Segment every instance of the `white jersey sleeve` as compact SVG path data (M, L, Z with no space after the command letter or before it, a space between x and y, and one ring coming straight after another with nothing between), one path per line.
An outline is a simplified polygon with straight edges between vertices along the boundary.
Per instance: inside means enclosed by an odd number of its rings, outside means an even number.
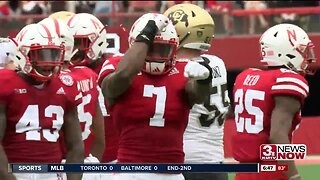
M230 102L228 94L227 85L227 73L225 65L222 59L216 56L210 55L201 55L205 61L210 61L209 64L213 71L213 77L212 84L211 95L206 99L204 104L195 104L190 111L188 125L185 132L184 137L184 145L185 159L186 163L197 163L201 162L208 163L213 163L220 162L224 160L223 140L223 128L224 118L228 110Z

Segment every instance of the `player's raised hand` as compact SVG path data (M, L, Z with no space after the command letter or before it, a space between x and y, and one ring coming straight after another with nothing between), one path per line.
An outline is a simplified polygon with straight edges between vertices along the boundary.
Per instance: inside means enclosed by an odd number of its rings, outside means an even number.
M153 13L150 13L145 15L148 15L148 19L149 19L147 23L143 29L140 33L136 38L135 42L144 42L148 44L150 48L151 44L152 45L154 38L158 32L163 30L168 24L169 23L169 19L165 16L161 14Z
M154 20L157 27L159 31L161 31L167 26L169 22L169 18L166 16L162 14L155 14L155 16Z
M205 81L209 83L212 79L212 70L208 63L206 63L202 58L198 58L196 59L190 60L185 67L184 72L184 76L192 79Z

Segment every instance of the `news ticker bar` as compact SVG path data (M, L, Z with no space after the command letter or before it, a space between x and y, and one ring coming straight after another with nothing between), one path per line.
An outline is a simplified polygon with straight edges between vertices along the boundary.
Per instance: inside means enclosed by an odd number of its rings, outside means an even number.
M13 173L43 173L66 172L76 172L87 173L91 172L108 173L118 173L133 172L137 173L141 172L162 173L170 173L193 172L243 172L256 173L260 171L260 166L256 163L252 164L9 164L9 171Z

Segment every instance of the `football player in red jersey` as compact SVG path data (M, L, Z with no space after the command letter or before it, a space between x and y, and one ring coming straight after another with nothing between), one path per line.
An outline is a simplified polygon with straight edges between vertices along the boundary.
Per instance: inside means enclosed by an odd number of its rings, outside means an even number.
M8 163L60 163L62 159L60 144L58 141L60 133L63 132L65 136L65 143L67 150L67 163L83 163L83 143L81 139L81 131L77 116L77 102L73 100L77 94L76 84L71 76L66 76L63 78L55 78L60 71L64 56L64 47L55 31L43 25L35 24L30 24L23 28L18 34L15 39L17 46L14 63L21 69L17 72L10 70L0 70L0 83L6 85L1 88L0 95L0 137L1 141L0 152L1 160L1 170L0 179L10 179L13 177L8 172ZM43 174L23 174L13 174L18 179L43 179L56 180L61 179L61 173ZM67 174L68 179L80 180L83 175L78 173Z
M212 77L211 71L207 64L201 64L197 62L188 60L180 61L175 61L175 54L179 41L174 26L167 17L161 14L149 13L140 17L133 25L130 31L129 41L130 47L122 58L110 60L105 62L99 76L100 83L114 122L120 134L120 138L117 159L119 163L184 163L183 142L183 134L187 124L189 111L190 107L195 103L201 103L209 93ZM124 173L122 174L115 174L114 179L121 179L136 178L143 179L184 179L182 174L162 174L150 173L144 174Z
M233 157L238 161L242 163L271 163L261 161L259 157L259 148L261 144L291 144L292 134L299 124L301 120L301 109L309 92L308 84L303 75L310 72L308 66L310 63L315 61L313 50L314 47L306 32L298 26L290 24L279 24L268 29L260 38L260 44L262 56L261 62L265 64L268 68L264 70L251 68L244 71L237 76L233 91L234 99L234 112L237 132L232 139L233 151ZM300 179L297 169L293 160L284 162L270 162L275 163L287 164L289 169L286 173L278 172L261 172L258 174L252 173L248 174L244 173L237 173L236 180L284 180L288 179L292 180L296 180Z
M74 77L76 82L79 93L74 100L81 99L81 102L78 106L78 115L82 130L82 138L84 142L85 148L85 157L92 157L88 159L97 158L95 162L99 162L101 159L104 147L104 138L103 119L99 104L98 97L99 94L97 82L97 74L89 68L82 66L74 66L71 60L74 44L74 39L72 34L69 28L66 23L58 19L48 17L39 22L39 24L43 24L53 29L55 29L61 40L64 43L66 51L64 60L65 62L65 68L68 68L62 71L61 75L68 74ZM87 160L85 158L85 163Z
M72 59L72 63L80 65L87 66L98 74L100 71L104 62L109 59L118 58L118 56L123 56L120 54L110 55L106 55L107 45L107 37L106 28L100 21L100 20L91 14L85 13L80 13L73 16L69 17L67 23L71 30L74 36L75 42L74 55ZM105 148L101 162L106 163L112 163L116 161L116 155L118 147L118 134L111 120L110 113L107 113L107 111L103 95L100 92L99 98L101 110L104 117L105 131ZM69 15L64 12L59 12L54 14L55 16L64 17Z

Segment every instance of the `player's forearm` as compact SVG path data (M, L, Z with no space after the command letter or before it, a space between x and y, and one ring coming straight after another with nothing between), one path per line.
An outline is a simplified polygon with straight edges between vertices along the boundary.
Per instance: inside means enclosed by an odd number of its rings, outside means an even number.
M76 143L69 149L67 149L67 152L66 163L83 163L84 161L84 148L82 140L81 142L76 144Z
M67 180L82 180L82 173L67 173Z
M289 144L291 143L288 134L291 133L292 123L292 121L295 117L296 113L300 111L301 106L300 101L299 101L293 97L283 96L277 96L273 99L275 99L275 104L276 104L271 116L271 125L269 141L273 144ZM287 164L289 169L286 173L286 174L289 178L297 174L298 174L297 168L296 167L294 161L279 161L280 164Z
M140 71L145 61L145 57L146 57L148 46L144 43L136 42L126 53L123 58L119 63L115 72L109 76L106 77L102 82L102 91L105 97L108 98L115 98L119 96L125 92L129 87L130 86L133 79Z
M71 149L69 149L67 150L67 154L66 163L83 163L84 161L84 152L83 143L78 143L80 144L74 144ZM82 178L82 173L67 173L67 179L70 180L81 180Z
M116 72L120 77L125 78L131 79L137 75L140 71L145 61L146 56L148 51L148 46L146 43L142 42L135 42L128 50L125 54L122 59L119 63L117 67Z
M285 131L278 130L277 132L272 132L271 131L269 140L271 144L290 144L290 141L288 135ZM295 164L294 161L278 161L279 164L284 164L288 165L288 172L287 170L286 174L289 178L294 175L298 174L298 172Z
M99 161L101 161L105 147L105 140L104 138L100 138L96 136L96 139L95 137L94 142L91 148L91 154L95 157L99 159Z
M212 86L211 82L203 84L198 82L199 81L193 80L192 79L188 81L186 88L188 101L191 107L192 106L195 104L199 104L203 103L206 97L210 95L210 90Z
M93 144L91 148L91 154L95 157L99 159L99 161L101 161L105 147L105 139L104 118L101 111L99 102L97 102L96 105L96 113L94 117L92 126L94 133L95 131L95 136Z
M15 179L13 175L8 173L8 160L4 150L1 144L0 145L0 179Z

